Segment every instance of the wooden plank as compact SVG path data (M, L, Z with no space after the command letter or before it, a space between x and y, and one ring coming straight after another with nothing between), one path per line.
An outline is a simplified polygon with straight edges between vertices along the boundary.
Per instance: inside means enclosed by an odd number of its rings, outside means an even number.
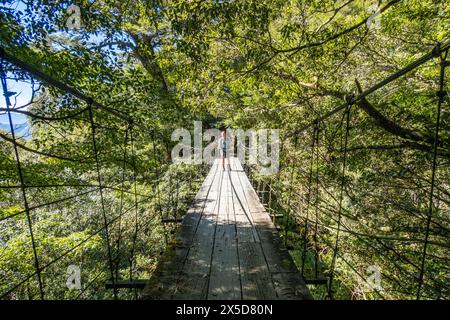
M236 162L234 157L230 157L229 159L230 169L232 171L236 171Z
M207 203L212 183L213 182L217 172L217 167L212 167L200 189L197 195L188 211L183 220L180 234L177 242L184 246L190 246L192 242L195 233L199 222Z
M255 227L256 226L271 226L272 226L272 224L274 229L275 227L269 214L267 211L263 211L265 212L253 212L252 215Z
M183 270L184 273L195 272L200 272L209 273L211 258L214 235L215 221L210 220L206 219L202 219L200 223L196 234L192 244L189 250L187 257L184 263Z
M229 217L232 209L232 202L230 202L231 194L229 182L229 177L226 172L223 176L219 199L219 205L213 252L209 282L208 299L219 299L224 300L241 298L239 268L235 225L230 223ZM234 209L231 213L234 217Z
M283 299L299 299L297 300L311 299L311 296L288 251L285 247L275 227L251 184L246 175L239 175L246 200L247 200L249 209L260 238L262 250L274 283L278 298Z
M272 273L272 280L274 284L278 299L285 300L311 300L313 299L304 281L299 273Z
M184 265L201 217L205 208L208 196L212 182L216 174L216 168L212 167L199 190L184 218L174 246L167 251L163 259L159 263L152 277L143 292L143 296L147 299L172 299L177 291L177 283L180 277L180 274Z
M243 200L246 204L245 207L247 214L250 218L251 222L254 223L253 214L257 212L264 211L264 208L260 203L258 198L257 195L255 200L252 196L256 194L253 189L248 180L244 172L239 172L237 176L238 180L241 185ZM252 190L253 194L251 194ZM259 205L260 207L257 206Z
M241 299L240 279L236 237L235 232L235 226L230 224L217 225L216 235L209 282L208 299L213 300L217 299L224 300L232 300Z
M209 282L208 299L214 300L217 299L241 299L241 286L239 272L239 266L237 249L236 228L234 222L234 212L231 194L229 177L228 173L224 173L222 181L222 187L220 195L219 208L214 244L214 250L212 260L210 277ZM232 220L228 219L231 215Z
M230 174L231 178L233 202L234 206L236 223L238 242L258 242L259 238L255 229L251 221L251 217L248 213L249 211L242 187L240 183L240 179L238 177L239 172L231 172Z
M243 172L239 174L239 178L241 182L244 193L245 196L248 203L248 206L251 213L265 212L265 208L264 207L260 201L258 196L244 172Z
M186 273L182 272L176 285L172 299L177 300L206 300L207 296L208 282L208 273L192 272Z
M260 237L261 241L261 245L270 271L278 273L281 272L299 272L293 260L285 246L276 229L269 226L257 226L258 233Z
M272 222L269 216L260 202L258 197L245 174L244 175L238 175L241 182L244 195L248 203L249 210L251 211L251 215L253 219L253 223L256 227L261 243L264 254L271 272L298 272L298 271L292 259L279 236L275 226Z
M255 228L255 221L253 216L251 207L248 201L244 187L242 183L243 179L240 177L244 176L246 180L246 177L244 172L239 172L238 171L236 180L235 185L240 185L239 190L240 191L238 195L240 200L239 203L244 212L249 224L250 226L251 224L251 232L256 243L260 241L259 236Z
M272 282L271 276L263 255L261 247L259 243L248 242L238 243L239 258L242 290L242 296L244 300L259 300L276 299L277 297L276 291Z
M244 171L244 170L241 163L237 157L233 157L232 159L233 163L233 169L236 171Z
M248 205L247 199L246 199L241 179L241 175L245 175L245 173L241 172L232 172L231 178L231 182L237 198L243 208L243 209L246 213L250 213L251 211Z
M213 249L214 237L217 221L219 200L223 173L221 170L216 170L201 218L195 233L194 238L188 252L177 286L177 293L174 295L174 299L190 299L189 295L195 294L192 299L206 299L207 294Z
M232 189L230 175L227 175L226 183L227 185L227 209L228 215L227 213L228 218L228 222L229 224L233 224L235 226L236 221L235 216L233 200L233 191Z
M218 210L217 223L222 224L228 224L228 210L229 212L228 203L228 197L232 195L228 192L228 186L227 182L228 178L228 174L223 172L222 176L220 188L220 193L217 200L218 202Z

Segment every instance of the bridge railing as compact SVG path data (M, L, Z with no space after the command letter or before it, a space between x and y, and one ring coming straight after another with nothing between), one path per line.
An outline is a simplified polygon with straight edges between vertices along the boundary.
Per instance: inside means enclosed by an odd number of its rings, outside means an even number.
M37 68L1 49L1 79L5 106L0 108L0 114L8 120L8 126L0 132L0 299L131 299L137 297L137 289L142 287L142 278L146 280L170 241L170 236L194 196L191 191L197 188L203 173L192 166L171 164L165 140L158 131L144 124L141 118L125 110L101 104L89 95L56 79ZM33 95L28 105L17 105L13 86L15 79L30 87ZM27 117L26 125L18 126L18 115Z
M368 89L346 97L346 102L297 130L287 133L282 142L280 170L276 176L269 177L259 176L257 168L247 167L251 180L270 214L279 225L286 244L297 263L308 284L319 285L312 289L318 298L346 298L405 299L417 298L448 299L450 295L448 266L450 249L449 198L448 183L450 177L448 143L448 127L443 117L449 104L446 81L447 53L450 47L447 43L438 45L433 51ZM370 99L386 100L395 98L396 86L410 85L408 72L424 67L434 75L436 85L414 93L420 106L415 107L429 110L429 121L421 126L430 130L428 136L407 128L408 124L395 123L383 116L383 111L367 105ZM430 95L431 89L438 94Z

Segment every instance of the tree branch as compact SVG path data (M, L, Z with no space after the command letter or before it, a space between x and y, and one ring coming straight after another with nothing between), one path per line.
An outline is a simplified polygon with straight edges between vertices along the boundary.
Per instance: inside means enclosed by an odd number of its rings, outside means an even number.
M392 134L406 139L429 144L433 144L434 139L430 136L426 136L420 133L402 127L386 117L382 114L368 102L366 98L363 98L356 103L362 110L363 110L372 118L374 119L377 125ZM355 80L359 94L363 92L363 91L359 82Z

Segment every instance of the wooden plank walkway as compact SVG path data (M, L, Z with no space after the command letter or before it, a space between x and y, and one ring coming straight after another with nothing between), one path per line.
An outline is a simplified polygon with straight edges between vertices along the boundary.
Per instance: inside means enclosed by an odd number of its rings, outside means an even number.
M182 222L181 229L173 249L163 258L143 292L143 299L181 299L194 300L217 299L249 300L272 299L293 299L297 300L312 299L310 294L290 255L284 246L268 214L260 202L241 165L237 158L229 158L229 164L224 171L221 160L216 160Z

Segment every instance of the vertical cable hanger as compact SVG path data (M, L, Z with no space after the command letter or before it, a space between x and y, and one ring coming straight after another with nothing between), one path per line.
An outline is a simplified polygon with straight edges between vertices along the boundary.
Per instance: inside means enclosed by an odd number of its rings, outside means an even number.
M116 286L114 274L114 269L112 255L111 245L109 235L109 225L106 213L104 198L102 180L100 170L100 166L98 156L98 151L96 139L96 131L93 113L92 106L93 100L91 99L88 103L88 107L89 117L91 128L91 132L93 144L93 151L96 165L96 169L97 177L99 188L101 204L102 215L104 222L105 238L107 245L107 252L110 271L110 275L111 281L114 287Z
M131 153L132 161L133 175L134 201L135 221L135 226L132 241L132 246L130 251L129 264L129 273L130 271L129 277L130 283L133 279L133 269L134 257L136 245L138 230L138 211L137 188L137 181L136 166L136 162L135 141L133 131L133 125L134 124L130 123L130 131ZM137 292L135 289L135 295Z
M271 179L268 186L269 189L268 190L269 193L268 198L268 207L269 215L272 215L272 179Z
M158 160L156 156L156 143L155 134L153 130L152 132L152 144L154 165L155 182L154 186L153 186L155 190L152 190L157 193L155 195L157 203L158 211L163 228L165 243L167 247L168 243L167 234L167 229L164 223L163 224L164 219L161 201L161 195L159 185L159 180L161 176L159 169L159 165L156 164Z
M178 217L179 201L180 182L178 178L176 180L176 193L175 198L174 215L174 221L177 221Z
M166 214L165 218L168 220L172 219L174 214L173 210L174 208L173 201L173 189L174 191L172 178L172 173L169 165L168 176L169 180L168 187L169 185L168 200L166 206L166 210L165 214ZM168 144L167 145L167 149L169 149ZM169 216L172 215L172 217Z
M24 205L31 242L33 254L35 271L37 278L39 288L39 292L41 300L45 299L44 298L44 291L40 267L37 250L36 242L34 234L32 220L27 196L25 188L25 179L23 174L21 161L17 146L16 138L15 133L14 126L11 113L11 103L9 98L9 94L7 86L6 74L4 70L4 62L2 58L0 65L1 79L3 93L5 100L13 144L18 174L19 175L20 185L21 192Z
M275 189L272 189L272 194L271 198L274 199L275 208L273 210L272 220L274 224L276 223L277 219L277 212L281 209L282 211L283 207L283 191L282 193L283 187L280 177L283 166L280 165L280 170L277 171L275 181L276 186ZM283 154L284 143L280 143L280 154ZM285 214L282 215L283 219L287 218Z
M309 213L310 203L312 191L312 182L313 170L314 156L314 152L316 140L316 134L317 128L316 124L313 128L311 146L311 150L310 167L308 179L308 191L306 199L306 209L305 207L306 214L303 235L303 243L302 258L301 273L304 277L304 270L306 258L307 249L307 238L309 219Z
M127 148L128 146L128 136L130 128L130 124L128 124L125 131L124 147L123 156L122 173L121 177L120 200L119 210L118 229L117 242L116 240L117 252L115 258L115 276L116 284L119 280L120 258L120 252L121 248L120 248L122 232L122 216L123 212L124 194L125 171L126 171ZM117 296L116 288L114 288L114 295Z
M345 185L345 181L347 158L347 151L349 132L349 127L351 107L347 106L345 113L346 122L345 127L345 132L343 135L341 131L341 152L343 152L342 159L342 163L341 182L340 187L339 202L337 224L337 229L334 247L332 260L330 269L330 273L328 287L328 298L333 300L333 287L332 289L334 274L335 266L338 252L339 244L339 240L341 224L343 193Z
M294 214L292 209L290 208L293 189L294 189L294 183L293 183L295 171L294 160L295 156L294 155L291 159L290 163L291 167L290 178L289 189L287 207L287 212L286 210L287 215L285 233L285 245L287 245L288 231L288 227L292 226L291 225L291 218ZM294 138L294 152L296 151L298 143L298 138L296 135Z
M448 55L448 49L444 54L440 54L440 69L439 90L437 94L438 98L438 102L436 114L436 119L435 132L433 144L433 155L432 166L431 183L428 210L426 224L424 244L421 260L420 271L418 279L418 285L416 299L420 301L425 269L425 263L427 252L427 248L429 239L431 219L432 219L434 203L433 199L434 195L437 166L437 150L439 142L440 121L443 102L447 93L444 89L445 83L445 69L450 63L446 60Z
M319 147L320 127L320 123L317 123L317 127L315 131L315 144L316 156L315 184L315 199L314 203L315 207L315 211L314 234L313 238L314 246L314 271L315 279L318 279L319 260L318 249L318 240L317 236L318 228L318 219L319 191L320 193L319 186Z

